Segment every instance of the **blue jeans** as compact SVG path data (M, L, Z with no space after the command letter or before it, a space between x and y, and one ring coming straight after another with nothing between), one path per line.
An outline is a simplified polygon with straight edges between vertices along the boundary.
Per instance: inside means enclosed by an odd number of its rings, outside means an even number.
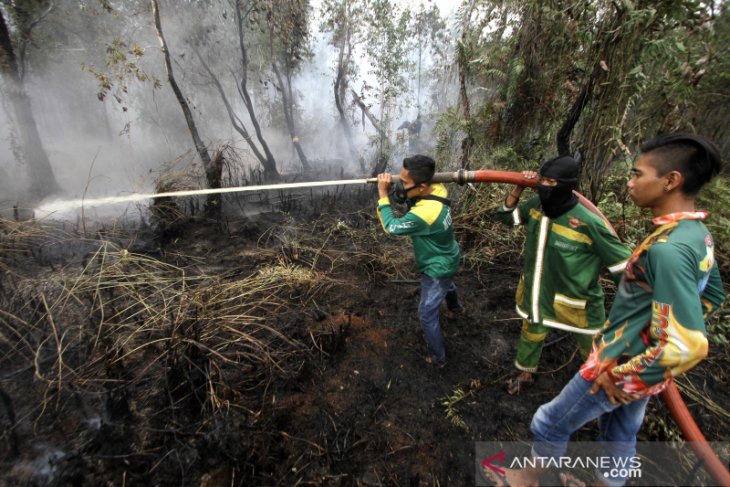
M640 398L625 405L611 403L605 393L601 390L594 395L589 394L593 383L585 380L578 372L552 401L541 406L534 415L531 424L531 430L534 436L532 451L533 457L559 457L565 453L570 436L588 422L597 418L600 431L598 441L602 443L603 454L607 457L627 460L636 455L636 435L642 424L649 397ZM626 482L626 478L607 478L608 473L597 471L596 474L601 483L611 486L621 486Z
M419 317L422 330L433 364L441 364L445 362L446 356L439 319L439 311L442 301L446 300L447 308L451 311L461 312L462 307L458 300L457 290L452 278L436 278L421 274L421 294L419 306Z

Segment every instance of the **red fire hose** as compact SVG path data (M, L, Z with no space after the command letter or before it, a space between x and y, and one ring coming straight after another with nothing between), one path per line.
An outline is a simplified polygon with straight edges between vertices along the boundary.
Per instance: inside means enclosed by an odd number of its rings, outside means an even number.
M689 445L701 462L706 471L710 474L717 485L730 486L730 473L725 465L718 457L711 447L695 422L691 414L688 410L674 382L670 378L667 388L661 393L669 409L672 416L678 425Z
M480 170L472 171L460 170L453 172L442 172L434 174L431 182L441 183L446 182L457 183L461 185L474 182L497 183L503 183L519 185L529 187L534 187L537 183L537 179L528 179L522 176L522 173L518 172L495 170ZM576 191L574 191L582 204L605 221L610 229L616 234L616 231L610 222L592 202ZM395 183L399 180L399 175L391 175L391 181ZM365 181L372 183L376 183L378 178L369 178Z
M662 396L672 416L678 425L684 437L688 441L690 446L702 463L705 469L719 485L730 486L730 472L711 447L697 425L682 398L673 381L670 379L667 388L662 392ZM469 182L489 183L487 182L512 184L530 187L535 187L537 179L526 179L518 172L491 170L482 170L470 171L461 170L454 172L448 172L436 173L431 182L454 182L462 185ZM597 207L580 193L575 192L582 204L605 221L614 233L616 233L612 225ZM394 182L399 179L395 174L392 178ZM368 182L377 182L376 178L371 178Z
M521 173L505 171L489 170L478 170L476 171L463 171L467 174L463 177L470 178L465 182L499 182L508 183L525 186L534 187L537 183L537 179L527 179L523 177ZM592 212L602 218L615 235L616 231L610 222L594 204L584 196L576 191L574 191L580 202Z

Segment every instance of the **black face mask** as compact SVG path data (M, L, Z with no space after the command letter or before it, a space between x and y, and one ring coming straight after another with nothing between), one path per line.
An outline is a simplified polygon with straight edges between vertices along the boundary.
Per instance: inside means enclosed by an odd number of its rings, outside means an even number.
M574 185L558 182L557 186L548 186L541 184L537 184L535 188L539 196L544 213L550 218L555 218L563 214L573 208L578 202L577 196L573 192Z
M558 182L556 186L548 186L541 184L537 184L535 188L539 196L544 213L550 218L555 218L565 213L574 207L578 202L578 198L573 192L577 184L578 164L572 157L566 156L561 156L546 162L541 168L540 173L542 177L554 179Z
M417 187L415 184L409 188L405 188L401 180L400 180L395 183L393 187L393 191L392 195L394 200L396 203L403 204L407 203L408 199L407 193L411 190Z

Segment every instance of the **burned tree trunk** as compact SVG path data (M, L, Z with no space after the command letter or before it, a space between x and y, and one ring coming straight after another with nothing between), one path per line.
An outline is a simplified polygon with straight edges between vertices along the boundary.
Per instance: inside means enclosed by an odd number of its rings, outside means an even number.
M346 74L347 65L349 64L350 52L345 56L342 49L339 55L337 71L334 86L334 93L335 105L338 112L340 124L349 150L350 155L354 160L357 155L352 139L352 135L345 111L345 100L348 84Z
M272 52L272 68L276 76L282 98L282 105L286 123L291 139L293 145L297 153L304 170L311 170L306 156L301 146L300 139L296 132L293 109L293 96L291 86L291 79L287 72L286 81L284 81L277 64L273 57Z
M470 109L470 105L466 87L467 73L467 62L463 46L464 36L462 36L462 40L457 48L458 50L459 83L459 104L462 109L464 119L466 123L466 134L462 141L462 146L461 169L469 169L469 160L472 147L474 143L474 139L472 135Z
M239 92L245 106L258 141L265 156L266 157L257 156L264 169L264 175L265 179L270 181L281 179L276 167L276 161L263 136L255 111L254 105L249 93L247 84L248 62L248 55L244 40L243 29L244 16L241 11L241 5L239 0L235 1L239 46L241 53L241 78L239 86ZM251 137L247 137L245 141L253 148L255 145Z
M386 138L386 133L380 122L375 117L359 96L354 90L350 90L353 96L355 102L362 111L362 113L366 116L378 133L381 138Z
M214 166L207 149L199 134L189 106L184 96L175 79L169 52L162 30L158 4L158 0L151 0L155 27L161 46L164 57L167 74L170 85L181 107L192 138L196 149L202 162L206 175L207 184L209 188L220 188L222 165ZM210 217L216 217L220 215L221 198L220 194L212 194L207 197L206 204L206 215Z
M384 171L387 166L389 159L387 152L383 147L388 141L387 134L383 126L371 112L367 106L355 91L351 90L355 102L362 111L365 117L366 116L378 133L380 140L380 150L378 151L377 160L373 169L371 172L371 176L375 176Z
M581 115L582 111L586 104L588 99L588 93L591 91L593 78L590 78L574 103L569 113L567 118L557 133L556 140L558 151L558 155L570 155L570 136Z
M59 187L40 137L35 119L33 115L30 100L24 88L8 29L1 9L0 11L0 71L5 80L17 127L21 141L21 146L30 177L30 193L33 197L40 198L59 192Z
M238 116L236 115L232 106L217 76L212 71L197 50L193 49L195 53L217 89L227 111L230 121L234 128L244 139L248 144L255 157L260 161L265 170L265 175L269 157L273 158L269 152L268 155L261 152L261 151L254 141L252 136ZM278 179L278 174L274 163L272 168L276 176L267 175L267 179Z

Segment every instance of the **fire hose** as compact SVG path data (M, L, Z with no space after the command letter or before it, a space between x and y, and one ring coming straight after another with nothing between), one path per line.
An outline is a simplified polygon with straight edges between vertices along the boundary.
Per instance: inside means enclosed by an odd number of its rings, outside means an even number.
M685 439L698 458L703 467L718 485L730 486L730 472L714 451L697 425L682 398L672 378L670 378L667 386L662 395L671 415L677 424ZM431 182L449 182L463 185L469 183L486 183L491 182L512 184L530 187L535 187L537 179L526 179L518 172L491 170L478 170L472 171L460 170L453 172L443 172L435 174ZM615 235L617 233L609 221L595 205L579 193L575 192L581 203L604 220ZM378 178L368 178L367 182L376 183ZM393 183L400 178L396 175L391 176Z
M529 187L534 187L537 183L537 179L528 179L518 172L495 170L477 170L471 171L463 170L459 170L454 172L445 172L435 173L431 182L438 183L448 182L463 185L469 183L503 183L519 185ZM602 218L615 235L617 233L609 221L592 202L576 191L574 191L580 202L592 212ZM394 182L399 180L399 175L392 175L390 179ZM377 178L368 178L366 181L370 183L377 183Z

